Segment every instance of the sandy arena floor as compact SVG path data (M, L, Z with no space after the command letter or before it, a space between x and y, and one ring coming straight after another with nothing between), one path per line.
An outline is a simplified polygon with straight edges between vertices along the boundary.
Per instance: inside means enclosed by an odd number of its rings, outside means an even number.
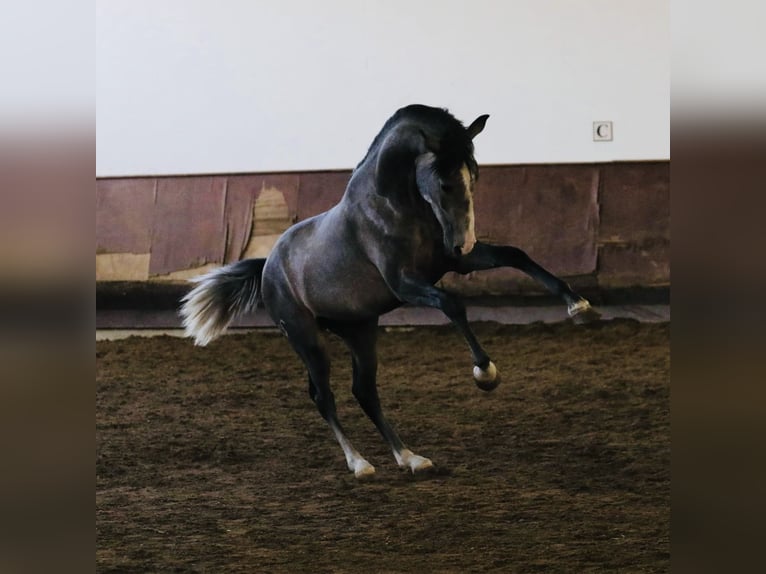
M96 418L97 444L97 572L567 572L667 572L669 568L670 460L669 396L670 324L618 319L579 327L570 323L518 325L476 324L476 333L502 373L503 381L493 393L485 394L472 384L470 356L464 343L451 327L422 327L381 331L379 384L384 410L410 448L434 461L435 471L414 476L399 469L374 428L355 403L350 391L350 361L341 341L330 339L334 388L341 420L355 445L378 470L372 481L357 481L346 468L341 450L307 396L305 370L282 336L267 330L227 336L202 349L187 340L166 336L97 342Z

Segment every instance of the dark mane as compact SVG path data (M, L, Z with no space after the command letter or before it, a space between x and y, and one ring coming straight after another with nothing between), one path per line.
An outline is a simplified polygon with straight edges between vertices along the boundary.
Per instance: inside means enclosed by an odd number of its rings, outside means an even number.
M393 128L402 124L409 124L421 130L426 137L429 149L437 155L436 169L439 173L446 174L459 169L463 162L467 163L472 173L476 173L477 167L474 157L474 145L463 124L444 108L438 108L417 104L412 104L396 111L385 123L380 131L373 140L366 154L356 167L361 166L369 157L375 153L386 136Z

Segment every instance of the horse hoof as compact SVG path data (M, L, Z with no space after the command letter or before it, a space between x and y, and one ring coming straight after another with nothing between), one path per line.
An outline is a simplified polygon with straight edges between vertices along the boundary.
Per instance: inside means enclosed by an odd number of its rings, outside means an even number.
M433 464L431 460L423 456L417 455L408 449L405 449L396 455L398 465L402 468L409 468L413 474L419 472L432 468Z
M568 308L568 313L576 324L583 324L598 320L601 316L590 304L587 300L581 298L580 300L572 304Z
M496 367L491 360L486 370L482 370L479 366L474 366L473 374L476 386L486 392L492 391L499 385L500 379Z
M412 473L421 472L432 468L433 464L431 460L427 458L417 455L413 455L409 461L409 465Z
M356 479L362 479L370 477L375 474L375 468L371 464L364 460L360 460L355 465L354 472Z

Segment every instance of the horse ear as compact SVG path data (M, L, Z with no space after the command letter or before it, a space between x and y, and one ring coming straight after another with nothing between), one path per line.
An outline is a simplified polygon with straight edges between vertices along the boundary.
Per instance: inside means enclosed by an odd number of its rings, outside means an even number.
M472 139L481 132L484 128L489 115L485 114L480 116L473 121L468 127L466 131L471 139Z

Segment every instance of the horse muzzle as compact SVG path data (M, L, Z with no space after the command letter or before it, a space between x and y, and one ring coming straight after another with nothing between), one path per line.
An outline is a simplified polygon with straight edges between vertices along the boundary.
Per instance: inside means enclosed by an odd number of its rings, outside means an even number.
M473 249L476 243L476 238L471 239L466 241L463 245L458 247L459 251L461 255L466 255L470 253Z
M475 234L468 232L463 238L462 242L456 240L453 250L453 254L458 257L469 254L473 249L476 243L476 239Z
M469 254L473 249L477 241L472 225L461 233L455 231L455 225L445 217L439 218L443 228L445 250L448 256L455 257L460 257Z

